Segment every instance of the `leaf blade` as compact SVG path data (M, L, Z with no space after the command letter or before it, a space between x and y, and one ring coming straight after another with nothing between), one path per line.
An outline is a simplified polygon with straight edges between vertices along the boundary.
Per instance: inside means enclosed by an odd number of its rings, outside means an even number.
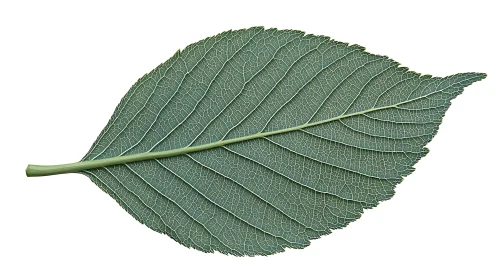
M409 71L387 57L368 54L362 47L290 30L253 28L226 32L191 45L139 80L122 99L111 119L83 159L82 164L93 162L116 162L82 172L111 196L134 217L154 230L167 234L183 245L207 252L217 251L237 255L267 255L282 251L286 248L304 248L312 240L347 225L368 209L393 196L395 184L414 171L413 165L429 151L424 147L434 136L450 103L466 86L485 77L482 73L464 73L442 78L423 76Z

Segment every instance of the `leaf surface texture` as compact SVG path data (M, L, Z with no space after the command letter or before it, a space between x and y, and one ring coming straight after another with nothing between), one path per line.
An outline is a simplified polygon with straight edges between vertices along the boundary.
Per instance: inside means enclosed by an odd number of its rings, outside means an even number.
M304 248L314 239L357 220L364 211L393 196L395 186L414 170L413 165L429 151L424 147L434 136L451 100L462 92L463 88L485 77L482 73L464 73L441 78L421 75L410 71L387 57L366 53L362 47L338 42L322 36L306 35L300 31L256 28L225 32L190 45L140 79L124 97L83 161L149 152L165 151L202 145L271 132L279 133L172 157L141 161L82 171L136 219L156 231L167 234L181 244L206 252L216 251L236 255L267 255L282 251L286 248Z

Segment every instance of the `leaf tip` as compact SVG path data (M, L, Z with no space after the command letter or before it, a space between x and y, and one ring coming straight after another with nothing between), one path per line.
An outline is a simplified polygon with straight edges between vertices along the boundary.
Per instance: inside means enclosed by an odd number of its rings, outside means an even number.
M487 75L486 73L477 72L473 72L475 73L471 73L475 75L476 79L476 81L479 81L484 79L488 76Z

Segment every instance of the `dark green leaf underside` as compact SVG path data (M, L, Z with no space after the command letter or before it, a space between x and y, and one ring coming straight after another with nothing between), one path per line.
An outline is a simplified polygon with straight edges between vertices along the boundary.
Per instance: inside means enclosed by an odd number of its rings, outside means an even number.
M462 92L463 88L485 77L482 73L465 73L442 78L423 76L408 70L386 57L369 54L361 47L331 40L327 37L308 35L298 31L255 28L225 32L190 45L138 81L124 97L83 161L149 152L173 150L296 127L291 131L177 156L129 163L83 171L137 220L158 232L165 233L183 245L207 252L217 251L235 255L269 255L288 248L304 248L310 241L358 219L364 210L392 197L395 185L414 170L413 165L428 152L425 146L434 136L451 100Z

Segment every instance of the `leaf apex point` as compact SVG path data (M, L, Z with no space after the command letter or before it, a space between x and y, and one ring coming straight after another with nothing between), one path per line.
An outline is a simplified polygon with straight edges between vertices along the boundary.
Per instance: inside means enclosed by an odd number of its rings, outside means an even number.
M473 74L477 75L477 81L487 78L488 74L487 76L487 73L479 72L473 72Z

